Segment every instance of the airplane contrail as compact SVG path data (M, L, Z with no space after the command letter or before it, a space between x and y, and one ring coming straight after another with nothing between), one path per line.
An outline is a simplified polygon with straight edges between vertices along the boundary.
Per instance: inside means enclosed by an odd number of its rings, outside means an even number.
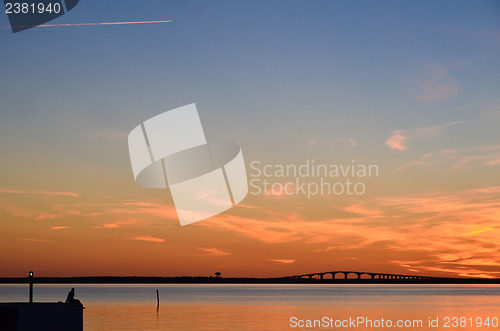
M174 22L171 20L163 20L161 21L148 21L126 22L115 22L93 23L84 23L62 24L50 24L38 25L38 27L52 27L71 26L89 26L110 25L121 25L140 24L144 24L163 23L167 23ZM25 27L23 26L17 26L20 27Z
M65 26L83 26L104 25L119 25L138 24L142 24L163 23L169 23L173 21L171 20L165 20L163 21L147 21L127 22L116 22L96 23L84 23L64 24L50 24L40 25L40 27L46 27Z

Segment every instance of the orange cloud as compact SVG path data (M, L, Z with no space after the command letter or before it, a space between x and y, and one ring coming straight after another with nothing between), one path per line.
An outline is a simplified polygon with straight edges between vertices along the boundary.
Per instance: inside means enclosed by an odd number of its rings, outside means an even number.
M127 219L125 220L118 221L111 223L105 223L101 225L95 226L91 227L93 228L96 229L112 229L119 228L123 225L128 225L132 224L137 223L137 220L135 219Z
M106 223L100 226L95 226L91 228L98 229L109 229L118 228L121 226L117 223Z
M151 216L160 217L166 219L173 219L177 220L178 216L175 207L166 204L147 202L140 201L138 202L125 202L110 210L114 213L129 214L146 214Z
M68 229L70 227L64 226L53 226L49 229L54 230Z
M207 255L218 256L223 256L230 255L230 253L228 252L226 252L216 248L198 248L198 249L203 251L207 253L209 254Z
M367 218L378 218L382 216L383 212L379 210L375 209L369 208L361 203L355 203L357 204L350 205L344 208L345 211L356 214L365 216Z
M295 263L295 260L293 259L268 259L268 261L277 262L277 263L286 264L291 264Z
M34 194L52 196L61 196L76 197L80 197L77 193L71 192L65 192L47 191L43 191L35 190L31 191L17 190L2 188L0 188L0 193L13 194Z
M407 150L407 148L405 145L407 138L408 137L403 136L400 130L396 131L386 140L385 144L391 148L391 149L402 150Z
M48 243L54 243L57 241L51 240L42 239L30 238L17 238L18 240L25 241L33 242Z
M165 242L165 240L161 238L158 238L147 235L148 236L136 236L129 239L135 240L146 241L150 242L161 243Z
M498 254L496 242L500 234L500 228L497 223L500 218L500 202L498 192L492 188L465 190L454 194L432 193L403 197L396 197L384 199L385 206L393 206L405 216L405 223L399 237L395 238L391 244L392 249L400 251L403 249L423 252L428 257L425 262L419 261L411 264L413 269L441 271L446 265L448 272L454 272L460 275L474 275L479 276L488 274L493 275L495 271L485 268L498 265Z
M254 218L223 214L201 223L197 226L213 227L237 233L245 237L268 244L300 243L302 251L323 253L364 249L370 247L378 247L381 251L400 256L419 256L419 259L400 266L408 270L433 271L427 267L441 267L456 275L478 275L495 274L489 269L498 263L497 239L500 235L500 228L497 224L500 219L500 203L498 187L488 187L461 191L456 193L431 192L424 194L379 198L348 205L340 209L348 213L335 219L319 220L304 218L295 213L270 211L258 218Z
M214 227L230 231L239 233L249 238L257 240L266 243L285 243L302 241L308 243L324 243L340 237L349 237L352 245L357 247L360 245L364 246L375 241L387 239L391 230L375 226L367 225L366 222L369 221L376 223L378 218L384 217L382 215L376 216L377 211L370 211L370 215L364 215L360 217L355 217L347 219L337 219L321 221L306 220L300 217L295 213L286 213L274 212L260 219L240 217L233 215L223 214L206 221L199 224L201 226Z

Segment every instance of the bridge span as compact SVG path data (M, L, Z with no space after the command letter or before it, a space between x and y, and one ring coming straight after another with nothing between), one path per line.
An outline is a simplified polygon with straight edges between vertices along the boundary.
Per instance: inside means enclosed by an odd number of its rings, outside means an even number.
M423 280L436 279L440 277L436 277L413 275L400 274L382 273L370 272L348 271L327 271L325 272L311 273L305 274L288 276L282 278L295 279L300 279L304 278L315 279L370 279L374 280L377 279L396 279L403 280L401 279L414 280ZM337 275L342 275L342 278L336 278ZM355 277L348 278L350 275Z

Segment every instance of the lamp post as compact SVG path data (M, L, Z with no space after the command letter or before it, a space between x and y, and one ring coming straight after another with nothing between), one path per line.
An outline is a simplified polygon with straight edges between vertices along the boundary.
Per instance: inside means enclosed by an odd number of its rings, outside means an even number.
M29 302L32 303L33 303L33 271L30 271L29 274Z

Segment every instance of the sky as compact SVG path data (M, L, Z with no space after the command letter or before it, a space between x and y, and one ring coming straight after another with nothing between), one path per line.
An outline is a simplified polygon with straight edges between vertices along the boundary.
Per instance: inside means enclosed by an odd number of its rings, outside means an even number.
M82 0L74 9L49 24L128 22L172 20L168 23L97 26L38 27L12 34L5 13L0 13L0 266L0 276L25 276L30 269L42 276L97 276L102 275L173 276L209 276L218 271L227 277L270 277L339 270L459 277L500 277L500 65L500 4L496 1L160 1L112 1ZM364 194L302 194L294 178L273 173L267 179L278 186L293 182L291 195L274 190L251 191L239 205L207 220L181 227L169 191L142 188L134 183L127 146L127 134L140 123L162 112L195 102L208 140L236 141L242 149L249 179L263 180L254 168L299 165L312 161L326 165L377 165L378 176L348 179L364 184ZM300 182L317 182L320 178L298 178ZM327 182L344 182L346 178L328 178Z

